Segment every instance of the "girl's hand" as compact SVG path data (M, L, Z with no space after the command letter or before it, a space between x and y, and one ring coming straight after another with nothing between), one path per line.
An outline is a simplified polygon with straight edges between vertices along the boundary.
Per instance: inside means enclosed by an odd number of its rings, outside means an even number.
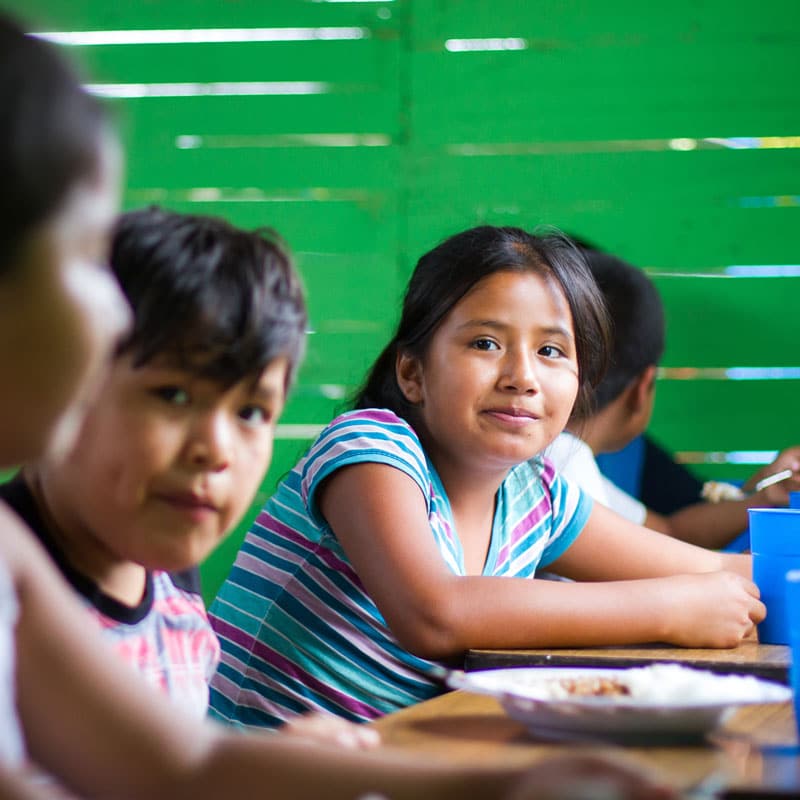
M279 729L283 733L290 736L323 744L329 744L353 750L365 750L377 748L381 742L379 733L374 729L350 722L330 714L322 713L309 713L295 717L287 722Z
M756 624L762 621L766 615L766 608L760 600L758 587L750 580L734 572L721 571L674 576L662 579L667 592L662 598L667 604L667 620L666 641L685 647L704 648L733 648L753 632Z

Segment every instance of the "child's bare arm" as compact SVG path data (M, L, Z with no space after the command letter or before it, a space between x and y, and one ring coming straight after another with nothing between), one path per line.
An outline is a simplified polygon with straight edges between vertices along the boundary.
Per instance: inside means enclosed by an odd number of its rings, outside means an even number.
M730 562L721 553L684 542L633 523L599 503L595 503L584 531L560 559L550 567L554 571L577 580L621 580L662 577L682 573L702 573L728 568ZM749 557L744 557L744 561L749 563Z
M657 578L684 573L704 573L722 570L734 572L749 581L752 576L752 560L749 554L719 552L682 542L637 525L621 517L601 504L595 503L590 519L583 533L552 569L574 579L585 580L624 580L639 577Z
M294 717L281 726L279 730L280 735L287 735L311 742L336 745L349 749L374 749L380 745L380 736L376 730L360 724L354 723L328 713L316 712L311 712Z
M593 511L585 530L552 568L582 582L568 583L501 577L457 576L447 568L431 535L423 499L415 482L397 470L378 464L361 464L336 471L326 484L319 503L367 589L400 642L412 652L428 658L451 658L470 648L557 646L632 643L658 640L693 646L734 647L765 614L756 587L745 576L749 560L732 561L721 555L639 528L598 505ZM740 575L722 571L738 564Z
M8 563L17 587L21 612L17 629L18 699L20 715L31 757L78 795L172 800L176 797L191 797L200 800L256 796L350 798L373 791L399 799L420 798L501 797L520 778L521 770L485 768L468 769L420 760L397 751L378 749L367 752L350 751L289 736L230 733L211 723L198 723L158 697L115 653L87 622L87 616L49 560L16 519L0 505L0 557ZM44 800L48 796L12 774L6 782L20 800Z
M737 500L723 500L717 503L699 502L680 509L667 516L660 515L648 509L644 525L683 541L706 548L719 548L726 545L747 528L747 508L758 504L757 499L746 498Z
M27 772L0 765L0 799L5 800L59 800L61 793L41 781L28 775Z
M775 460L758 471L741 488L747 493L738 499L723 499L718 502L698 502L684 507L666 516L648 509L644 525L690 543L708 548L719 548L724 546L748 527L748 508L768 506L782 507L788 505L790 492L800 489L800 447L790 447L780 453ZM794 473L791 477L756 491L758 481L789 468Z

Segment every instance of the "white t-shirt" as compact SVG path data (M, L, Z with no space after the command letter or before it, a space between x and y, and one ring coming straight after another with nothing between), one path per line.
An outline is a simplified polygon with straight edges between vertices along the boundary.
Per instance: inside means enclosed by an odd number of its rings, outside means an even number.
M579 438L564 430L544 452L545 456L551 460L560 474L579 486L596 500L632 522L644 525L647 510L645 505L624 491L602 474L590 447Z
M15 691L15 629L18 613L17 599L12 579L4 563L0 560L0 763L6 766L19 764L23 757L23 748L22 737L16 712Z

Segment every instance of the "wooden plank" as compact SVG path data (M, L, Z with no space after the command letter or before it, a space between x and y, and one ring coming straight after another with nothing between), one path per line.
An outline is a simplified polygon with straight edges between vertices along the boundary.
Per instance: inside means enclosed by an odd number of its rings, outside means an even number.
M662 365L666 367L744 367L754 365L765 367L800 366L800 315L796 298L800 298L800 277L674 277L658 275L653 279L666 307L667 345Z
M619 668L646 665L654 663L678 663L690 667L706 669L716 673L752 675L786 684L791 657L789 647L782 645L768 645L748 640L736 648L727 650L711 649L692 649L673 647L667 645L579 648L500 650L473 649L467 652L465 659L465 669L469 671L520 666L586 666Z
M663 381L658 384L656 406L651 427L652 433L672 451L771 451L798 444L797 424L793 413L798 397L798 381Z
M46 22L48 29L79 30L139 28L148 29L207 27L269 27L363 25L380 31L393 26L409 0L389 0L391 13L387 16L379 13L379 8L372 4L307 2L303 0L270 0L266 7L263 0L236 0L235 4L214 0L194 0L190 3L174 4L156 0L135 0L111 4L98 0L6 0L3 6L34 21Z
M469 225L485 222L531 228L540 224L552 224L589 239L639 266L679 271L737 264L794 264L798 259L792 242L800 210L790 178L800 170L800 149L737 151L700 150L686 153L667 150L459 156L445 151L420 147L410 151L409 252L420 253L429 243ZM776 198L771 206L768 199L785 196L785 206ZM764 198L761 207L752 198Z
M787 130L797 95L792 79L799 23L790 1L769 3L767 7L732 7L720 0L698 4L683 3L678 14L673 5L649 9L628 0L606 4L601 14L589 2L535 4L526 15L513 0L489 4L473 0L467 3L436 2L415 20L412 65L415 128L430 141L521 141L531 137L554 141L597 138L740 135L758 125ZM451 38L521 39L524 48L497 52L445 52L444 43Z

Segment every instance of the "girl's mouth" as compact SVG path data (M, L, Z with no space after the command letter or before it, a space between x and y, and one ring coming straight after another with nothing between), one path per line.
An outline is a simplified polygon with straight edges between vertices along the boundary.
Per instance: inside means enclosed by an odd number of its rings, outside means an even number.
M521 426L529 424L538 420L538 416L529 410L516 407L505 407L501 408L495 408L487 409L486 414L506 424L516 426Z

